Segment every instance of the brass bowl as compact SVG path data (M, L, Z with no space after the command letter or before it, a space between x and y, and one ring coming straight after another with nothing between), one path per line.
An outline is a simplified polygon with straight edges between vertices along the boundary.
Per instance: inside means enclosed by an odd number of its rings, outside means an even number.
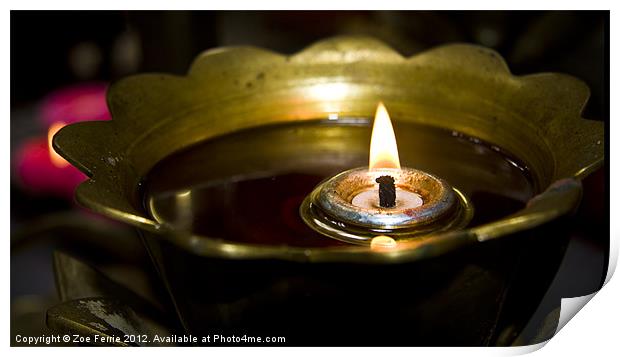
M520 76L512 75L503 59L494 51L473 45L457 44L443 46L406 58L379 41L370 38L338 37L319 42L291 57L252 47L220 48L204 52L195 60L186 76L151 74L133 76L117 82L109 89L108 102L114 120L103 122L86 122L69 125L54 136L54 149L91 178L78 187L76 197L81 204L95 211L166 238L194 254L212 257L238 259L280 259L298 261L385 263L408 262L441 254L457 247L490 240L535 227L573 211L580 201L581 179L603 164L603 123L582 119L581 114L590 92L583 82L568 75L549 73ZM180 232L153 219L144 207L141 187L143 178L161 160L189 146L227 133L269 124L306 121L338 113L344 117L372 117L378 98L385 102L394 117L456 131L481 139L505 149L527 164L540 193L523 209L507 217L484 225L432 235L389 251L373 251L366 247L305 248L244 244Z

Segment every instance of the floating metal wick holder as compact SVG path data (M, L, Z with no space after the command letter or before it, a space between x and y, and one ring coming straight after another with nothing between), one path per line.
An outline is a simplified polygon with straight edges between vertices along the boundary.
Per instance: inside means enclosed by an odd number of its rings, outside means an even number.
M300 207L300 213L304 221L313 229L329 237L354 244L368 245L376 235L387 235L400 241L413 238L420 235L465 227L473 215L473 208L465 196L442 179L422 171L409 168L395 169L379 169L357 168L339 174L320 184L309 194ZM413 208L402 208L397 205L392 208L375 207L371 209L358 207L352 203L353 197L360 192L378 186L375 179L385 175L393 177L397 187L418 194L424 203L420 206Z

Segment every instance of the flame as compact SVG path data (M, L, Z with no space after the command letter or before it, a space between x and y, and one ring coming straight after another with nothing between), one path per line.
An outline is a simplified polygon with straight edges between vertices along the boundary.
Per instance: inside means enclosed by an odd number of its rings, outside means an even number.
M369 169L386 168L395 168L400 169L400 162L398 152L397 145L393 128L388 112L381 101L378 105L374 121L370 146L370 152Z
M65 159L55 152L52 146L52 141L53 137L61 128L65 126L65 122L56 122L51 125L48 130L48 147L49 151L50 159L53 165L60 168L65 167L69 164Z

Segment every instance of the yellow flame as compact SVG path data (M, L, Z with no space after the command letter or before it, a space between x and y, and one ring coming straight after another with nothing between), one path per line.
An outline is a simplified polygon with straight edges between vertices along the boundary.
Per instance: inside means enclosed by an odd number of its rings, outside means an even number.
M48 130L48 144L50 159L53 165L60 168L65 167L69 164L65 159L55 152L52 146L52 141L53 137L61 128L65 126L65 123L61 122L56 122L51 125Z
M388 112L381 101L378 105L374 121L371 139L370 152L369 169L386 168L401 168L398 152L397 145L393 128Z

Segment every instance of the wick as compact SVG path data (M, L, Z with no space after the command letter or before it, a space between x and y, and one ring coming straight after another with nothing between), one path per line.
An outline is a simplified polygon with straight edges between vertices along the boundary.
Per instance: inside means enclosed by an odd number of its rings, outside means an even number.
M376 182L379 183L379 203L381 207L386 208L394 207L396 203L396 188L394 183L395 181L393 177L385 175L387 176L381 176L376 179Z

